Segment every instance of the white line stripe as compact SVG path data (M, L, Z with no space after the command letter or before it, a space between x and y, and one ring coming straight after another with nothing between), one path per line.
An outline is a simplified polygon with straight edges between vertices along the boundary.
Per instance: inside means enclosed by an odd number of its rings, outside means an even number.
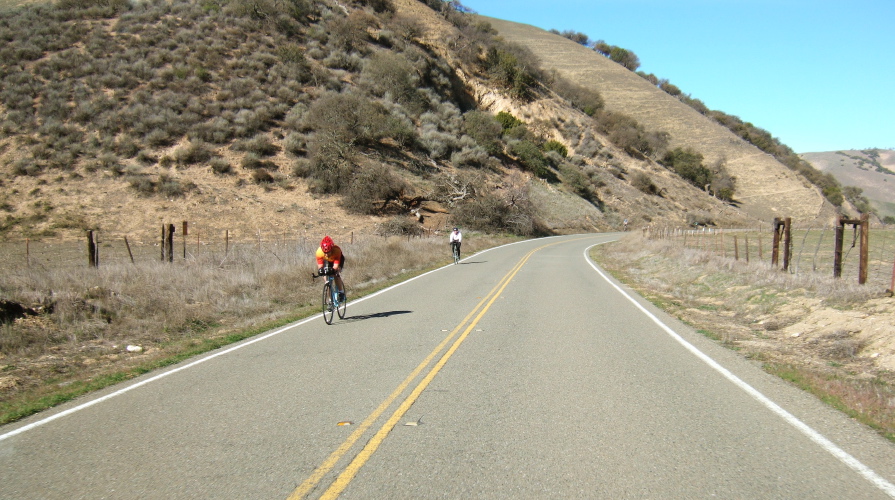
M604 242L593 245L584 250L584 258L598 274L670 336L697 357L722 375L764 406L782 418L828 452L876 486L891 497L895 499L895 486L884 478L849 454L818 432L775 403L769 398L722 366L710 357L688 342L649 311L601 271L588 255L590 249Z
M173 374L187 369L261 341L268 339L293 328L318 319L318 314L313 314L307 318L274 331L241 343L221 351L130 385L107 395L50 416L1 435L0 436L1 441L41 426L63 417L77 412L126 393L137 388L159 380ZM361 302L435 272L452 267L453 263L422 274L351 302L353 304ZM469 256L467 259L487 252L494 249L525 242L529 239L496 247L490 248Z

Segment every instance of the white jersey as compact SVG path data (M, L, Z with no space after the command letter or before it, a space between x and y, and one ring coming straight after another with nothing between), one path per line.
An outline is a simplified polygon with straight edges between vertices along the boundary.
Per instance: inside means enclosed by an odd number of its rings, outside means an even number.
M457 242L462 242L462 233L458 231L456 232L451 232L449 242L452 243L456 241Z

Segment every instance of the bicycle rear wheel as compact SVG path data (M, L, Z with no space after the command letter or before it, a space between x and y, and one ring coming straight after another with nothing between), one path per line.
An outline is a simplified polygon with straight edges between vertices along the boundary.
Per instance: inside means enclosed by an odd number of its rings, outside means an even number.
M460 255L459 248L455 245L453 245L453 254L454 262L455 264L459 263L460 259Z
M332 322L335 310L332 299L332 284L328 282L324 284L323 289L322 303L323 317L327 324L332 324Z
M344 297L338 304L337 312L340 319L344 319L347 311L347 288L343 293Z

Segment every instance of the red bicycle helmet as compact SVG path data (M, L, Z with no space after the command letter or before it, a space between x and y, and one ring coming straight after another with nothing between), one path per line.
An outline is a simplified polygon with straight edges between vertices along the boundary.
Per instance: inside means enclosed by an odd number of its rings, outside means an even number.
M334 245L334 243L332 239L327 235L322 240L320 244L321 249L326 253L329 253L332 249Z

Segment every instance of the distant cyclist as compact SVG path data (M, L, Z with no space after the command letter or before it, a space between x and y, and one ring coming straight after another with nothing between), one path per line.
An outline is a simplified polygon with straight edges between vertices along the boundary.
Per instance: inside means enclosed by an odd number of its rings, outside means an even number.
M327 235L322 240L319 247L316 252L316 257L319 276L333 274L338 290L340 302L345 300L344 285L340 273L345 264L345 256L340 247L336 246L331 238Z
M462 234L458 228L454 227L450 235L449 242L452 247L456 247L456 253L459 258L460 253L460 249L462 241Z

